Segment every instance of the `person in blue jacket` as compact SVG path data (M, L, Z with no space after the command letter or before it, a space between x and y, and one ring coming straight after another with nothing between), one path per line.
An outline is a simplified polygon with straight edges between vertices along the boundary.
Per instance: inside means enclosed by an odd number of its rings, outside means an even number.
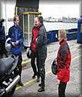
M4 54L7 58L7 52L5 48L5 27L3 26L3 22L6 20L2 19L0 21L0 58L4 58L3 57Z
M80 19L78 19L78 23L77 36L77 43L81 43L82 45L82 16L81 14Z
M18 62L19 74L21 77L22 67L22 63L21 65L22 61L22 51L23 37L23 32L20 26L19 25L20 19L19 21L19 16L17 16L19 15L15 16L13 20L14 24L12 27L10 27L8 34L8 38L9 38L11 39L7 42L11 44L11 54L16 55L14 56L18 56ZM18 84L21 86L23 86L23 82L22 84L21 79Z

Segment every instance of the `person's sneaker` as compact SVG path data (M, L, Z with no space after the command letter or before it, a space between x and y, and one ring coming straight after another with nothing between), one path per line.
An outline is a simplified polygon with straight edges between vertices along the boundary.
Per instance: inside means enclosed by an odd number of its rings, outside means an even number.
M38 89L38 92L42 92L46 90L44 89L46 88L42 87Z
M23 87L23 83L20 81L19 80L18 85Z

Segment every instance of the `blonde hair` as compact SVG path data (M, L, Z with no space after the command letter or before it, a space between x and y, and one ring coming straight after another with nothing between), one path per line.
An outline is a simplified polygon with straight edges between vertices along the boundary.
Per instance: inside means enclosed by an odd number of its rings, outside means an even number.
M67 35L66 34L66 30L62 29L58 31L58 33L62 39L66 39Z
M13 21L15 21L17 20L15 19L20 17L17 15L15 15L13 19Z

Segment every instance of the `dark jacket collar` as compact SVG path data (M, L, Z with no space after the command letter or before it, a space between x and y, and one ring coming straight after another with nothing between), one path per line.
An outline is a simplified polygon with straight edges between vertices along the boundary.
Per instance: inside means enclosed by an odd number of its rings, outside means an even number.
M39 30L43 25L42 23L41 25L37 27L35 26L34 25L33 29L38 29Z
M59 43L60 45L61 46L67 43L65 39L64 39Z
M42 24L38 27L40 28L44 25Z

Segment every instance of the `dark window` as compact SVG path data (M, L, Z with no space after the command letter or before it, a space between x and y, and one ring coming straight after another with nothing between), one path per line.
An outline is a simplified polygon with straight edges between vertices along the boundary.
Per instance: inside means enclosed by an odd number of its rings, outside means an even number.
M33 8L38 9L39 5L39 0L16 0L16 6L21 7Z

